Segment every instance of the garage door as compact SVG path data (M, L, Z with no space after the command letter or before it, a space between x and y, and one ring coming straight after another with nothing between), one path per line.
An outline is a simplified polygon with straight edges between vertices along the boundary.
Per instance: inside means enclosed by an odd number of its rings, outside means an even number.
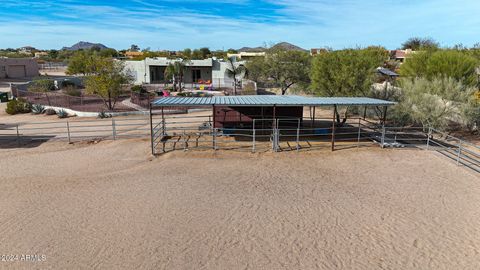
M26 70L25 65L12 65L8 67L8 76L11 78L21 78L26 77Z

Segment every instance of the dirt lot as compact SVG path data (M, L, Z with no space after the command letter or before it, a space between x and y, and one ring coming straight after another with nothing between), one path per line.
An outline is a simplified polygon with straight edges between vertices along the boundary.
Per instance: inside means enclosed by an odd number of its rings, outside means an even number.
M382 150L374 148L329 152L252 154L231 152L178 152L152 159L148 154L148 142L139 139L93 144L81 143L70 145L63 142L46 143L34 148L16 149L0 149L1 180L0 185L0 255L45 255L45 262L0 262L0 268L77 269L480 269L480 177L430 152L415 150Z

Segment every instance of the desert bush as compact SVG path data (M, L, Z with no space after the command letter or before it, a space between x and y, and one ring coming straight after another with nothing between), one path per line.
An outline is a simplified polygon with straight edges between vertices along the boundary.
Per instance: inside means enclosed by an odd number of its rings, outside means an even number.
M67 95L71 96L80 97L82 93L80 90L76 89L76 87L69 86L64 89L64 90Z
M465 125L468 130L472 132L480 130L480 101L478 100L474 97L472 97L472 98L469 102L464 105L462 112L462 117L463 115Z
M191 97L194 95L190 92L180 92L176 95L179 97Z
M58 111L57 114L58 118L66 118L68 117L68 113L64 110L62 109Z
M437 77L449 77L461 82L465 85L470 86L475 86L477 82L477 78L476 69L478 65L478 61L473 57L461 51L453 50L438 50L436 51L428 50L426 51L418 52L412 55L400 68L400 75L413 78L418 77L424 77L430 80L432 80Z
M403 90L403 96L400 102L395 109L395 113L404 117L408 117L416 123L420 123L425 127L431 127L442 130L445 130L451 121L458 122L463 121L462 109L472 97L475 90L473 87L469 87L452 78L437 78L430 80L425 78L405 79L401 81L401 86Z
M54 109L48 108L50 109L46 109L45 112L46 115L56 115L56 111Z
M147 93L147 90L141 85L135 85L131 87L131 91L134 92L142 94L143 93Z
M72 88L76 89L77 87L77 86L74 82L66 80L64 81L62 81L61 84L61 88L64 89Z
M46 92L55 90L55 84L53 80L49 79L39 78L35 78L32 83L28 88L29 91L36 92Z
M20 98L16 100L12 100L7 103L7 106L5 112L11 115L12 115L20 113L29 113L31 110L31 104L27 101L24 99L22 99Z
M254 95L258 94L256 92L254 83L249 83L245 85L241 93L243 95Z
M112 115L107 113L104 111L103 111L99 113L97 117L101 119L110 118L112 117Z
M33 114L43 114L45 111L45 107L43 105L37 104L33 104L31 110Z

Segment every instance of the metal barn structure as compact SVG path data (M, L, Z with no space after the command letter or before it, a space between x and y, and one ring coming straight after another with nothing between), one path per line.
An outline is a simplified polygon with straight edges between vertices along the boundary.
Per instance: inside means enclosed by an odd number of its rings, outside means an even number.
M153 102L150 108L151 142L152 154L155 155L173 150L198 148L221 149L248 149L254 152L265 150L281 151L287 149L301 150L307 148L313 148L315 143L321 142L324 147L327 142L334 151L336 142L356 140L357 143L375 136L382 140L377 134L379 130L366 130L367 125L362 126L362 121L369 121L360 117L350 118L348 123L338 123L338 107L356 107L358 112L366 112L367 108L375 108L379 113L378 122L381 126L386 120L387 108L396 103L383 100L360 97L314 97L292 96L250 96L180 97L169 97L161 98ZM319 107L331 109L331 119L315 119L315 110ZM314 112L308 117L303 116L306 108ZM174 116L179 112L195 112L184 116ZM350 123L354 120L355 124Z

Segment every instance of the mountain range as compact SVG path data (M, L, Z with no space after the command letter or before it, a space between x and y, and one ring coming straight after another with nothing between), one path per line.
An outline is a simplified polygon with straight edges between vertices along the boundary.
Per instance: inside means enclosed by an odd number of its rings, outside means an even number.
M102 49L108 49L108 47L100 43L94 43L82 41L79 42L69 47L63 47L62 50L73 51L82 50L86 50L91 49L96 47ZM291 51L308 51L306 50L293 44L286 42L281 42L276 44L271 47L273 49L279 49ZM240 52L263 52L267 50L267 48L265 47L244 47L237 50Z

